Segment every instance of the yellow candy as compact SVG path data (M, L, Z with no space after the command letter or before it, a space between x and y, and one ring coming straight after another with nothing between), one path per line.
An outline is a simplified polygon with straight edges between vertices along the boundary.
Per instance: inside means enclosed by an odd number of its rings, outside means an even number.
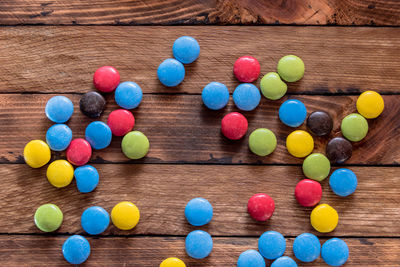
M24 151L24 157L25 161L30 167L35 168L39 168L43 166L49 162L51 156L51 152L49 147L44 141L40 140L32 140L25 146Z
M114 225L118 228L122 230L129 230L135 227L139 221L140 217L140 213L138 208L137 207L137 206L130 202L125 201L119 203L115 206L114 207L111 212L111 218Z
M294 156L300 158L304 157L308 155L313 151L314 147L314 142L312 137L308 132L301 130L296 130L289 134L286 140L286 146L289 153Z
M164 260L160 265L160 267L186 267L185 263L181 260L177 258L173 257L172 257Z
M357 111L364 117L368 119L372 119L378 117L382 112L384 108L384 101L381 95L378 93L374 91L368 91L364 92L358 97L356 105L357 107Z
M74 173L74 169L73 167L68 161L64 160L56 160L51 163L48 167L47 172L47 178L50 183L54 186L59 188L64 187L70 184L73 178Z
M337 211L329 205L327 204L321 204L317 206L316 206L311 213L310 220L311 218L311 224L315 230L319 232L324 233L332 232L336 227L338 223L338 219L339 219Z

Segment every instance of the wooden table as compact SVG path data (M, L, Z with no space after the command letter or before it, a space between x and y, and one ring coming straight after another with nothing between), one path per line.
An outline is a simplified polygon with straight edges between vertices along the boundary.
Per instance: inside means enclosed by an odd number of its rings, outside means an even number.
M93 251L85 266L158 266L163 259L172 256L182 258L188 266L235 266L239 254L248 249L257 249L257 239L265 230L278 230L288 238L287 255L293 256L291 245L295 237L304 232L316 233L323 242L333 236L344 238L350 248L350 258L346 266L400 266L400 149L400 81L400 2L396 0L355 0L349 1L319 0L255 1L245 0L189 0L185 1L135 0L1 0L0 5L0 174L2 185L0 189L0 266L52 266L67 265L61 254L62 243L71 234L84 234L80 224L80 216L85 208L97 204L110 211L116 203L126 200L136 203L141 212L140 224L132 231L121 231L112 226L100 236L88 237ZM80 113L78 105L81 94L93 90L92 74L101 65L113 65L120 71L122 81L132 80L138 83L144 91L143 103L133 113L136 119L135 129L142 131L149 137L151 148L147 158L129 162L120 151L121 138L114 138L109 148L94 152L91 162L100 172L101 182L94 193L79 194L74 183L63 189L53 188L45 179L46 168L32 169L25 165L22 154L24 145L31 139L44 139L46 130L51 124L44 114L45 103L54 94L68 95L77 107L69 124L75 137L82 137L86 125L91 121ZM302 160L289 156L285 147L285 138L293 130L278 121L277 112L280 104L289 97L303 100L309 112L325 109L334 119L334 130L329 138L315 138L315 151L324 152L327 141L334 136L340 136L340 120L355 110L355 102L359 93L368 89L379 91L385 99L385 111L379 118L369 121L370 131L364 141L354 144L353 157L344 165L357 173L359 185L355 194L344 199L331 193L327 179L323 183L323 203L328 203L338 210L340 221L336 230L329 234L318 234L310 226L309 217L311 209L299 207L294 198L294 187L303 176L301 169ZM256 111L244 113L249 121L249 131L262 127L271 128L277 135L278 147L272 155L262 158L249 153L246 135L242 141L230 142L220 135L220 120L225 113L238 110L231 103L223 111L209 111L202 105L200 92L209 81L224 82L232 92L238 83L232 76L232 65L236 58L246 53L258 58L262 66L262 75L275 69L280 56L296 53L306 64L306 76L299 82L289 84L288 95L278 101L263 99ZM201 44L201 57L188 67L185 81L177 88L166 88L157 81L156 68L161 61L171 56L171 47L174 40L181 35L193 35ZM57 203L64 213L63 226L55 234L43 234L33 224L33 214L38 206L47 202ZM194 260L185 255L184 238L193 229L203 229L213 234L214 246L211 256L204 260ZM199 196L207 198L214 206L214 218L208 226L197 228L189 226L184 217L183 210L188 200ZM257 192L269 193L276 201L276 211L269 223L256 223L245 213L248 197ZM107 95L107 108L101 120L105 121L109 113L117 108L112 95ZM322 259L305 266L326 266ZM53 159L65 157L64 153L53 153Z

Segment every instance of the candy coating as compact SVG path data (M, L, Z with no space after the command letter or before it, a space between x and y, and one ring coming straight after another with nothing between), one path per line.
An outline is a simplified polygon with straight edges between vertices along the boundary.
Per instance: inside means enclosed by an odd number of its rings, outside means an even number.
M150 144L148 139L142 132L138 131L132 131L125 135L123 139L121 144L123 153L125 154L125 156L131 159L139 159L145 157L148 152Z
M281 233L274 231L267 231L261 235L258 241L258 250L260 251L261 255L267 259L272 260L281 257L284 253L286 249L286 241L284 237Z
M249 199L247 207L248 212L250 216L254 219L258 221L266 221L270 218L271 218L275 209L275 205L274 200L268 195L263 193L259 193L254 195Z
M64 96L55 96L48 100L48 101L45 108L45 112L48 119L56 123L64 123L69 120L72 115L74 110L73 105L73 104L70 99Z
M352 144L347 140L341 137L336 137L331 140L328 143L326 147L326 154L330 161L334 163L343 163L350 159L352 155Z
M317 181L321 181L323 180L329 175L331 166L330 163L329 159L324 155L320 153L314 153L310 155L304 160L302 167L304 175L309 178Z
M24 151L24 159L27 164L31 167L34 168L39 168L43 166L49 162L51 157L51 152L49 147L44 141L40 140L32 140L25 146Z
M87 126L85 132L85 137L86 139L90 144L92 148L98 150L103 149L109 146L111 142L112 137L112 133L111 130L108 125L103 122L99 121L94 121Z
M279 117L282 122L286 125L292 127L297 127L301 125L305 120L307 115L307 111L305 106L301 101L294 99L289 99L282 103L279 109Z
M333 266L340 266L344 264L345 264L349 257L349 249L346 243L341 239L337 238L333 238L328 240L322 245L322 247L321 254L322 258L328 265Z
M323 111L315 111L309 115L307 121L307 125L311 132L318 136L323 136L328 135L331 131L333 127L333 121L330 115L327 113Z
M275 135L271 130L264 128L260 128L255 130L250 134L249 139L249 147L251 151L255 154L259 156L266 156L272 153L275 149L277 144L277 140Z
M133 109L137 107L138 107L142 100L143 95L142 90L139 85L133 82L129 81L121 83L120 83L116 89L115 94L115 100L117 104L121 107L125 109Z
M112 209L111 216L112 221L114 225L118 228L122 230L130 230L134 228L137 224L138 223L140 218L140 214L139 210L136 205L130 202L125 201L119 203Z
M73 178L74 173L74 169L73 167L68 161L64 160L57 160L55 161L54 161L48 166L46 175L49 182L54 186L58 188L64 187L70 184Z
M237 86L233 93L233 99L236 106L240 109L246 111L250 111L255 109L259 104L261 99L261 95L259 89L254 85L250 83L244 83Z
M79 105L80 109L82 113L90 118L96 118L100 117L105 107L106 103L106 101L102 95L97 92L88 92L83 95L80 100Z
M34 216L34 220L35 224L41 231L46 232L51 232L56 230L61 226L63 219L63 214L59 207L53 204L44 204L37 209Z
M90 165L84 165L86 166L82 166L75 169L74 174L78 190L82 193L88 193L93 191L97 186L99 182L99 174L97 170L97 169Z
M97 206L93 206L88 208L83 212L83 213L81 217L81 225L84 231L91 235L97 235L102 233L106 230L109 225L110 221L110 217L107 211L102 208L102 207Z
M184 80L185 74L185 69L182 63L177 60L173 59L170 58L163 61L159 66L157 71L157 75L159 79L162 84L169 87L173 87L178 85Z
M281 58L278 63L277 69L279 74L282 79L288 82L295 82L301 79L304 75L305 69L304 62L298 57L294 55L288 55Z
M196 39L192 37L188 36L182 36L175 40L175 41L172 49L174 58L184 64L189 64L195 61L198 57L200 53L200 47Z
M265 74L261 80L260 84L260 88L263 95L268 99L273 100L277 100L281 98L285 95L287 91L287 87L286 83L283 82L280 77L276 72L270 72L266 74Z
M66 152L67 160L74 165L79 166L85 165L90 159L92 154L92 149L90 145L86 140L81 138L77 138L77 139L72 140Z
M237 262L237 267L264 267L266 266L264 258L261 255L258 251L251 249L249 250L247 250L240 254L240 255Z
M304 157L308 155L313 151L314 147L314 141L312 137L309 133L302 130L296 130L289 134L286 140L286 146L289 153L294 156L300 158Z
M185 263L181 260L177 258L173 257L171 257L166 259L160 264L160 266L158 267L186 267Z
M242 56L235 61L233 69L234 74L237 79L241 82L250 83L256 80L258 77L260 73L260 65L256 58L255 58L251 56Z
M205 106L210 109L214 110L218 110L223 108L228 104L229 100L229 91L227 87L223 84L218 82L211 82L204 87L202 91L202 100Z
M298 203L302 206L307 207L311 207L316 205L321 200L322 194L322 188L320 183L314 180L307 179L303 179L296 185L295 192L295 197Z
M224 116L221 122L221 131L223 135L227 138L232 140L236 140L240 139L246 134L248 127L248 123L246 118L241 114L237 112L231 112Z
M311 213L310 220L311 218L311 224L315 230L319 232L324 233L332 232L336 227L339 219L337 211L333 208L327 204L321 204L317 206L316 206Z
M209 201L203 198L194 198L188 202L185 208L185 216L187 220L191 225L196 226L202 226L208 224L211 220L213 216L213 208Z
M67 125L63 124L55 124L48 129L46 133L46 141L49 146L51 150L58 151L62 151L66 149L69 145L72 139L72 132L70 128Z
M366 119L360 115L355 113L352 113L344 118L342 121L341 126L341 130L344 137L349 140L353 142L357 142L360 141L367 135L368 131L368 123Z
M354 172L349 169L345 168L341 168L334 171L330 177L329 182L329 184L332 190L335 194L343 197L348 196L355 192L355 191L357 187L357 178Z
M103 66L96 70L96 71L93 77L93 81L95 88L99 90L100 91L107 93L114 91L117 87L120 81L120 76L117 70L114 68L110 66Z
M80 264L86 261L89 256L91 251L89 241L88 243L87 239L82 236L78 235L74 235L70 237L64 242L64 243L62 247L62 252L65 259L67 261L72 264Z
M296 262L291 258L287 256L282 256L274 261L271 265L271 267L296 267L298 266Z
M119 109L111 112L107 120L107 124L110 128L112 132L113 135L118 136L123 136L132 130L135 124L135 119L133 115L130 111L123 109Z
M213 247L213 243L212 238L209 233L206 232L201 230L196 230L191 232L187 235L187 236L185 240L185 246L187 254L191 257L197 259L202 259L207 257L211 252Z
M376 118L383 112L384 108L384 101L381 95L378 93L374 91L364 91L358 98L356 103L357 111L364 117L368 119L372 119Z
M312 262L317 259L320 255L321 247L318 237L310 233L303 233L295 238L293 245L293 251L296 258L303 262Z

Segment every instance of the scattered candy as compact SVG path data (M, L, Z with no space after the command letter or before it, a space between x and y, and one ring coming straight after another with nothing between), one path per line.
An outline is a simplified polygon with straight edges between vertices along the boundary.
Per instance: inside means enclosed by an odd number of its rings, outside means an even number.
M114 68L110 66L103 66L96 70L96 71L93 77L93 81L95 88L99 90L100 91L107 93L114 91L117 87L120 82L120 76L117 70Z
M277 140L275 135L271 130L264 128L260 128L255 130L250 134L249 139L249 147L251 151L255 154L259 156L266 156L272 153L275 149L277 145Z
M166 259L160 264L160 266L158 267L186 267L185 263L181 260L177 258L173 257L171 257Z
M188 36L182 36L175 40L172 50L173 50L173 54L174 58L184 64L189 64L193 62L199 57L200 51L200 47L196 39L192 37Z
M307 115L307 111L305 106L301 101L294 99L290 99L288 100L287 100L283 103L282 104L279 109L279 117L282 122L286 125L292 127L297 127L301 125L305 120Z
M357 109L358 112L364 117L368 119L372 119L376 118L383 112L384 106L384 101L381 95L378 93L374 91L364 91L358 98L356 103Z
M303 233L295 238L293 245L293 251L296 258L303 262L312 262L317 259L320 255L321 247L318 237L310 233Z
M90 245L86 238L82 236L78 235L74 235L70 237L64 242L64 243L62 247L63 257L64 255L65 260L72 264L80 264L86 261L90 254Z
M304 175L309 178L317 181L321 181L323 180L329 175L331 166L330 167L330 162L328 158L324 155L320 153L314 153L310 155L304 160L302 167Z
M174 59L170 58L165 60L160 64L158 68L157 73L159 79L162 84L169 87L173 87L178 85L184 80L185 74L185 69L182 63Z
M312 137L309 133L302 130L296 130L289 134L286 140L286 146L289 153L294 156L300 158L304 157L308 155L313 151L314 147L314 142Z
M361 141L367 134L368 132L368 123L366 119L360 115L355 113L352 113L344 118L342 121L341 126L341 130L344 137L349 140L355 142Z
M237 262L237 267L264 267L266 266L264 258L261 255L258 251L251 249L249 250L247 250L240 254L240 255Z
M338 219L339 219L337 211L333 208L327 204L321 204L317 206L316 206L311 213L310 220L311 218L311 224L315 230L319 232L324 233L332 232L336 227L338 223Z
M212 238L209 233L206 232L201 230L196 230L191 232L187 235L187 236L185 240L185 246L187 254L191 257L197 259L202 259L207 257L211 252L213 247L213 243Z
M281 58L278 63L277 69L279 74L282 79L288 82L295 82L301 79L304 75L305 69L304 62L298 57L294 55L288 55Z
M135 119L133 115L130 111L123 109L119 109L111 112L108 117L107 124L110 128L113 135L118 136L123 136L132 130L135 124Z
M84 231L91 235L97 235L102 233L106 230L109 225L110 221L110 217L107 211L102 208L102 207L97 206L93 206L88 208L83 212L83 213L81 217L81 225Z
M329 182L329 184L332 190L335 194L343 197L348 196L355 192L355 191L357 187L357 178L353 171L349 169L345 168L341 168L334 171L330 177Z
M63 124L55 124L49 128L46 134L46 141L49 146L51 150L58 151L62 151L66 149L69 145L71 141L72 137L72 132L70 128L67 125Z
M260 86L261 91L264 96L268 99L273 100L277 100L281 98L286 94L287 90L287 85L283 82L277 72L269 72L261 79Z
M121 107L125 109L133 109L137 107L138 107L142 100L143 94L141 89L139 85L133 82L127 81L129 82L124 82L118 85L115 92L115 100L117 104Z
M81 138L77 138L77 139L72 140L66 152L67 160L72 164L77 166L81 166L86 164L90 159L92 154L92 149L90 145L86 140Z
M233 69L234 74L237 79L241 82L250 83L256 80L258 77L260 73L260 65L258 61L254 57L250 56L242 56L235 61Z
M298 266L296 262L294 260L287 256L282 256L274 261L271 265L271 267L296 267Z
M81 98L79 103L80 109L82 113L90 118L96 118L100 117L105 107L106 103L106 101L102 95L96 92L89 92L84 94Z
M34 216L34 220L35 224L41 231L46 232L51 232L56 230L61 226L63 219L63 214L59 207L53 204L44 204L37 209Z
M64 96L55 96L48 100L48 101L45 108L45 112L48 119L56 123L64 123L69 120L73 113L74 109L71 100Z
M221 122L221 130L223 135L227 138L233 140L237 140L241 138L246 134L248 127L248 123L246 118L241 114L237 112L231 112L224 116Z
M308 117L307 121L307 125L311 132L318 136L323 136L328 135L331 131L333 127L333 121L330 115L327 113L323 111L316 111L312 113Z
M275 207L274 200L268 195L263 193L259 193L254 195L249 199L247 207L249 215L254 219L258 221L267 221L273 214Z
M51 152L49 147L44 141L40 140L32 140L25 146L23 154L24 154L24 159L25 161L30 167L35 168L39 168L43 166L49 162L51 157Z
M329 141L326 147L326 154L329 159L334 163L343 163L349 159L352 155L352 144L347 140L341 137L336 137Z
M112 221L114 225L118 228L122 230L130 230L134 228L138 223L140 218L140 214L139 210L136 205L130 202L125 201L119 203L112 209L111 216Z
M207 85L206 85L202 91L202 100L205 106L210 109L214 110L218 110L223 108L228 104L229 100L229 91L227 87L223 84L218 82L212 82Z
M132 131L125 135L123 139L121 144L124 155L130 159L139 159L145 157L148 152L150 144L148 139L142 132L138 131Z
M298 203L302 206L306 207L310 207L314 206L320 202L322 195L322 188L319 182L313 180L307 179L303 179L296 185L295 192L295 197Z
M109 146L111 142L112 136L111 130L108 125L103 122L99 121L94 121L88 125L85 131L85 137L92 147L93 148L99 150L99 149L103 149Z
M68 161L64 160L57 160L55 161L54 161L48 166L46 175L49 182L54 186L58 188L64 187L70 184L73 178L74 173L74 169L73 167Z
M185 216L187 220L191 225L196 226L202 226L208 224L211 220L213 216L213 208L209 201L203 198L194 198L188 202L185 208Z
M344 264L345 264L348 259L349 255L349 249L346 243L342 240L338 238L332 238L328 240L322 245L322 247L321 254L322 258L328 265L333 266L340 266Z
M245 83L238 86L237 86L233 93L233 100L236 106L240 109L246 111L250 111L256 108L259 104L261 99L261 95L259 89L254 85L250 83Z
M78 190L82 193L87 193L91 192L97 187L99 180L99 174L97 170L97 169L90 165L84 165L86 166L82 166L75 169L74 174Z
M261 255L267 259L272 260L276 259L282 256L284 253L286 249L286 242L284 237L281 233L274 231L268 231L264 233L263 233L259 239L258 242L258 250L260 251Z

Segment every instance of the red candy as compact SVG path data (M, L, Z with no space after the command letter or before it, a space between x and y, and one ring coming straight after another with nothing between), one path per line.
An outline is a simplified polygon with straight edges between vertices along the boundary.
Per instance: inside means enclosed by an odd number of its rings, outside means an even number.
M297 200L300 205L306 207L310 207L314 206L321 200L322 194L322 188L319 182L318 182L314 180L307 179L303 179L296 185L295 192L295 196Z
M110 66L103 66L96 70L96 71L93 77L93 81L94 85L99 91L106 92L106 93L111 92L115 90L119 84L120 80L120 76L117 70L114 68Z
M234 68L233 69L234 74L239 81L248 83L251 82L255 81L259 76L260 72L260 65L258 61L254 57L248 56L243 56L236 60L234 64Z
M67 160L72 164L77 166L81 166L86 164L90 159L92 153L92 149L90 145L86 140L81 138L77 138L77 139L72 140L66 152Z
M133 115L130 111L123 109L119 109L111 112L108 118L107 123L110 128L112 132L115 136L123 136L132 130L134 126L135 122L134 116Z
M223 135L229 139L233 140L237 140L241 138L246 134L248 127L248 123L246 118L241 114L237 112L233 112L224 116L221 122L221 130Z
M262 193L261 193L253 195L249 200L248 203L248 212L250 216L254 219L258 221L267 221L273 214L275 207L274 201L269 195Z

